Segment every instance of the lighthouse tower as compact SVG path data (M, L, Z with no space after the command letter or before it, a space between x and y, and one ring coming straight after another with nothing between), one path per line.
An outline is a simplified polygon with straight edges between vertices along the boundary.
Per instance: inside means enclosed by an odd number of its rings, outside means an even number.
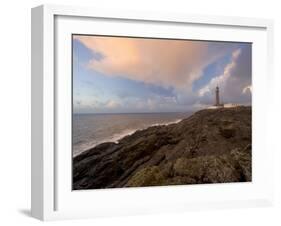
M212 109L223 108L228 107L229 103L228 105L226 105L223 103L221 103L220 97L220 93L219 88L220 87L216 86L215 91L215 101L214 105L208 107L208 109Z
M215 106L220 106L219 92L219 88L217 85L216 90L216 102Z

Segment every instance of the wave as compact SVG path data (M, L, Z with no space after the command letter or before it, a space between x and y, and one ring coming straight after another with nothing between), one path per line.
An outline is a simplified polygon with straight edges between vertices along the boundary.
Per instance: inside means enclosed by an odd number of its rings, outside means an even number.
M113 142L118 143L119 141L120 140L127 136L134 134L135 132L144 130L150 127L159 126L163 126L163 125L167 126L167 125L179 123L179 122L183 120L182 119L178 119L170 122L162 123L157 123L147 126L143 128L127 130L124 131L115 135L112 140L111 142Z
M148 127L156 126L167 125L180 123L178 122L182 121L182 119L178 119L170 122L164 123L157 123L153 124L150 126Z
M135 132L144 130L150 127L167 125L179 123L183 119L177 119L169 122L159 123L155 123L150 125L146 125L135 129L126 129L118 133L116 133L111 136L101 140L97 141L93 141L88 142L84 145L82 145L83 147L83 151L79 150L74 150L73 155L74 157L86 151L95 147L100 144L107 142L113 142L117 144L118 144L120 140L127 136L134 134Z

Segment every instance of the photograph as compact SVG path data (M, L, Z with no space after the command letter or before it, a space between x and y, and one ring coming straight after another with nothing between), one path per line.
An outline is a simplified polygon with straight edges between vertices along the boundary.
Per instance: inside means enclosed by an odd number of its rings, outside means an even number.
M120 188L223 183L252 182L252 42L222 41L185 39L145 37L111 36L92 34L72 34L72 133L72 190Z

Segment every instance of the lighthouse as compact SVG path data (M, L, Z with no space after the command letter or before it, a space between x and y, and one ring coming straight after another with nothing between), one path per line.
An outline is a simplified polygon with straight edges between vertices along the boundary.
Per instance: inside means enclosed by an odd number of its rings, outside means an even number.
M215 89L215 101L214 105L208 107L208 109L215 109L220 108L231 107L235 106L232 104L229 104L225 105L225 104L221 102L220 97L220 91L218 85L217 85ZM238 105L234 105L236 106L238 106Z
M216 102L215 106L220 106L220 102L219 93L219 88L217 85L216 90Z

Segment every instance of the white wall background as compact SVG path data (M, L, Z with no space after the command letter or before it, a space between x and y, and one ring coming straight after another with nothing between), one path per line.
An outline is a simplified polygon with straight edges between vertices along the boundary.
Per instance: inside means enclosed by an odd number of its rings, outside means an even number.
M0 15L1 32L0 39L0 138L0 150L1 154L0 161L0 225L37 225L42 223L29 216L30 198L30 81L30 8L45 3L68 4L94 7L146 11L173 12L199 14L240 16L271 18L275 20L275 41L274 45L275 53L275 107L271 109L270 127L272 131L271 141L272 147L275 151L275 171L274 175L275 181L275 195L276 201L274 207L270 208L241 209L192 212L173 214L124 217L103 219L83 220L53 222L47 223L53 225L142 225L235 225L281 225L281 214L281 154L280 133L281 97L281 71L280 67L281 57L281 24L280 1L268 0L253 1L237 0L228 1L220 0L205 1L201 0L170 0L166 1L162 0L82 0L78 2L74 0L39 1L31 0L10 0L1 2Z

